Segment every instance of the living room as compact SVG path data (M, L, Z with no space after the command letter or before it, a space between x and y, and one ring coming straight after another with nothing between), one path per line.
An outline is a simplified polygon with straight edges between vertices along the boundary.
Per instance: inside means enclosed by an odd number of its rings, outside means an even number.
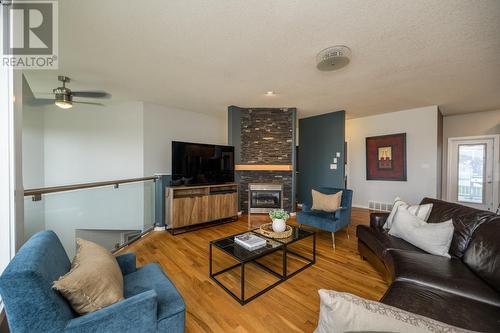
M3 52L1 88L2 117L1 123L0 332L283 332L330 332L361 331L424 332L500 331L499 199L500 129L500 3L496 1L271 1L155 1L147 2L2 1Z

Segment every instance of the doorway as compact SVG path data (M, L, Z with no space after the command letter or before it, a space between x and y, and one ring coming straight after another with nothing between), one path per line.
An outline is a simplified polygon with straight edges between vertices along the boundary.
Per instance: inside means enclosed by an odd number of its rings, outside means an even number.
M448 143L448 161L447 200L453 202L483 210L496 211L498 204L499 166L499 135L489 135L487 136L464 137L458 138L449 138Z

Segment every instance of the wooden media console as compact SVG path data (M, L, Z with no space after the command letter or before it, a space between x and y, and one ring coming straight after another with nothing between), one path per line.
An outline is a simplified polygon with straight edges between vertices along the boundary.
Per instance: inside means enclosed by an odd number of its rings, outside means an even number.
M238 184L230 183L232 184L226 184L199 186L183 186L167 187L165 194L166 209L165 222L168 230L174 234L179 232L188 231L194 226L200 227L205 223L237 218L238 214Z

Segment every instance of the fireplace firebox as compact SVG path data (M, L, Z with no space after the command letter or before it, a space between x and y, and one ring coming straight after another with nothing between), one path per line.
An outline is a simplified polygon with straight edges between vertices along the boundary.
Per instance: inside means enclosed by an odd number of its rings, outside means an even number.
M283 208L283 184L253 184L249 184L249 199L248 201L249 205L248 209L249 213L267 213L274 209Z

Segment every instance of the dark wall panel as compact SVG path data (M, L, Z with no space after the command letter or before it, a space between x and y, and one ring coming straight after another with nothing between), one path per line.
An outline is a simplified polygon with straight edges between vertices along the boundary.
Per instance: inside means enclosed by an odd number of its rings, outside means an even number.
M299 187L299 203L310 203L311 197L311 189L324 186L344 188L345 167L344 162L345 154L344 150L345 134L345 111L340 111L307 118L299 119L299 163L300 167L298 179ZM337 158L337 170L330 169L330 165L334 163L334 158ZM340 152L340 157L336 157L336 152Z

